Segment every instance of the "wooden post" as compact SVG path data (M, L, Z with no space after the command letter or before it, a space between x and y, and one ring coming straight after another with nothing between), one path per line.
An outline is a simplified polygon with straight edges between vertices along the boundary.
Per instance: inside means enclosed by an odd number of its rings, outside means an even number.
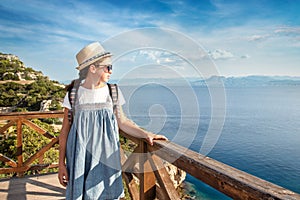
M147 160L148 154L147 147L147 143L143 141L141 141L139 147L140 147L139 166L139 170L140 190L140 200L148 200L155 199L156 193L155 194L156 182L155 175L152 170L149 161Z
M23 166L23 162L22 147L22 119L19 119L17 122L17 150L16 154L17 158L17 167L19 168ZM22 177L24 174L24 172L18 172L17 175L18 177Z
M139 158L139 173L140 189L140 200L145 200L144 189L144 165L145 159L143 155L144 149L145 148L144 143L143 141L140 141L139 148L140 148L139 155L140 153Z

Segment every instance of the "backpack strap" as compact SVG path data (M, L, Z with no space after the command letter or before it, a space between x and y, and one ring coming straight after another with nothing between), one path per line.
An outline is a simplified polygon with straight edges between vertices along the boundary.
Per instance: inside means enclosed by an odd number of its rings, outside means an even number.
M109 91L113 104L113 109L115 114L117 114L118 118L120 113L119 110L120 112L119 108L118 95L118 88L117 84L109 84L108 82Z
M75 88L73 84L73 87L69 88L68 92L69 92L68 94L69 100L71 107L71 109L69 109L68 114L69 123L72 124L73 122L73 113L74 109L73 107L75 104L76 90L76 86Z

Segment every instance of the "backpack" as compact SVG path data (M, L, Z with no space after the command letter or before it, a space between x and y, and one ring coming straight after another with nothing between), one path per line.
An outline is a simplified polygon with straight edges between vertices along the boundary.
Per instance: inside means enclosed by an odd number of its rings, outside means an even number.
M68 117L70 125L72 124L73 120L73 113L74 109L73 106L75 103L75 98L77 90L76 87L75 88L73 84L68 90L68 96L70 104L72 109L69 109L68 113ZM113 106L113 111L118 114L119 114L118 109L118 89L117 84L111 84L107 83L109 89L109 93L112 100Z

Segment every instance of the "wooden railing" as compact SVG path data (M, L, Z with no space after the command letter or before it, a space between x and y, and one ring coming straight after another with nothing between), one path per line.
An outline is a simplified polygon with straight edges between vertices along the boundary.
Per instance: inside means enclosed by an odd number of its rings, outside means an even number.
M0 121L2 120L6 121L6 124L0 128L0 134L4 135L6 131L12 126L16 126L17 137L16 146L17 151L16 152L17 162L10 158L4 155L0 151L0 161L4 162L10 166L6 168L0 168L0 174L15 173L19 176L23 176L24 172L28 171L37 170L41 170L45 168L53 168L58 167L58 164L51 164L53 163L44 164L41 162L37 165L31 165L37 159L41 160L46 152L56 144L59 142L59 138L51 134L31 121L29 120L40 118L38 119L45 118L63 118L63 111L57 111L53 112L32 112L12 113L8 113L0 114ZM25 125L34 130L38 133L51 140L50 142L26 160L23 159L23 139L22 126Z
M261 179L202 155L176 144L168 141L155 141L153 146L148 145L144 139L135 138L120 130L121 135L135 143L137 145L131 153L125 152L121 149L121 160L124 179L132 199L135 200L139 199L143 200L154 199L157 194L157 184L161 190L160 199L179 199L180 196L176 190L165 167L164 162L169 162L193 176L225 194L235 199L284 199L295 200L300 199L300 194L296 193L284 188ZM58 138L51 136L45 131L33 124L29 119L38 118L62 118L63 112L37 112L35 113L20 113L0 114L0 120L7 120L7 124L0 128L0 134L2 134L11 126L15 124L17 125L17 157L17 162L0 154L0 160L9 164L10 168L0 169L0 173L5 173L16 172L21 173L32 169L31 162L40 157L49 149L58 142ZM51 142L44 147L37 153L24 162L22 156L22 125L26 125L32 128L41 134L51 139ZM134 177L138 178L137 182Z

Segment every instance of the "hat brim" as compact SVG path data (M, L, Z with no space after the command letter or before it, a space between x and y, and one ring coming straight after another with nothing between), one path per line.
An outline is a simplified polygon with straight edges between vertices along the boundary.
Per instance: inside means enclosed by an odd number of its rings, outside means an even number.
M100 57L94 59L90 61L76 67L77 70L81 70L90 65L93 63L97 62L98 61L107 57L111 57L113 55L110 53L108 54L106 54Z

